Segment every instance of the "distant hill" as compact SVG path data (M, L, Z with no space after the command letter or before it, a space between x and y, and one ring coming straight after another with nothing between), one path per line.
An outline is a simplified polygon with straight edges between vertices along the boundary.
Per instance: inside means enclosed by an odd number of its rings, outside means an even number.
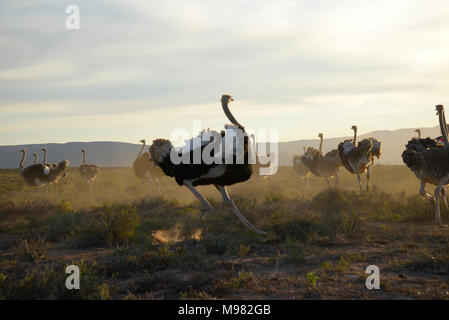
M47 144L15 145L16 146L0 146L0 168L17 168L20 160L19 150L23 148L27 149L28 153L26 161L26 165L31 164L32 160L32 153L37 152L41 161L42 159L42 154L39 150L43 147L47 147L48 151L48 157L47 162L52 163L56 163L61 160L67 159L71 162L70 166L78 166L82 163L81 149L85 148L87 152L88 162L97 164L102 167L130 167L138 153L140 149L141 145L121 142L71 142L60 144L53 143ZM405 145L410 138L417 135L413 132L415 128L401 129L393 131L385 130L372 132L359 136L360 140L367 137L375 137L383 141L383 154L381 160L375 163L391 165L403 164L401 157ZM312 140L300 140L296 141L279 143L279 164L282 166L292 166L291 160L294 155L303 153L303 146L312 146L318 148L319 144L319 139ZM322 151L326 152L337 147L339 143L345 139L351 138L351 136L325 139ZM421 128L423 137L435 137L440 136L439 127L437 126L433 128Z

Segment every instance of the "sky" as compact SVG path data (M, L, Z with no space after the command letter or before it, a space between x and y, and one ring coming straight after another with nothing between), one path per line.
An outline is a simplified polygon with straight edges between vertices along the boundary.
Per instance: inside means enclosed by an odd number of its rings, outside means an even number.
M315 138L320 131L327 137L350 136L352 124L357 124L360 134L376 130L437 126L435 104L449 104L449 0L316 0L312 1L272 0L172 0L168 1L70 0L2 0L0 7L0 145L82 141L117 141L137 143L144 138L148 141L161 137L169 137L175 129L193 130L194 121L200 121L203 127L221 129L228 121L221 110L220 100L222 93L231 94L236 100L229 106L239 122L251 129L278 130L279 141L288 141ZM77 5L80 10L80 30L68 30L65 26L67 5Z

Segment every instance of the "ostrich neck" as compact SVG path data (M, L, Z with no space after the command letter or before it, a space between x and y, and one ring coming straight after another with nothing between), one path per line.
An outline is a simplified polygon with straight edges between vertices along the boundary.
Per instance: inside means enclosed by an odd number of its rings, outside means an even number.
M43 164L46 164L47 154L47 150L43 150L44 155L43 158Z
M146 145L146 141L145 143L144 141L141 149L137 157L138 159L142 154Z
M354 146L356 146L357 136L357 129L354 129L354 137L353 142L354 140L353 144L354 142Z
M34 155L34 164L37 164L38 159L37 155Z
M225 114L231 123L237 126L243 131L244 131L244 127L237 121L230 111L229 106L228 107L229 103L228 101L222 101L222 107Z
M447 148L449 148L449 144L448 140L446 123L445 119L444 112L442 109L440 112L439 110L439 116L440 130L443 138L444 146Z
M24 164L26 153L26 151L24 151L22 157L21 161L19 165L19 171L21 175L22 175Z
M322 152L323 142L323 138L324 140L323 136L320 136L321 141L320 142L319 151Z
M83 152L83 163L84 165L87 161L86 160L86 152Z

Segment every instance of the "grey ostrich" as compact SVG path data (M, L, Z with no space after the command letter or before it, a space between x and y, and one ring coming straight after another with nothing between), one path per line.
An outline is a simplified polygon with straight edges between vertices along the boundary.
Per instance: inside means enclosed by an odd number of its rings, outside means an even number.
M435 201L435 220L437 225L447 227L447 225L442 224L440 213L440 193L447 207L445 188L443 187L449 183L449 148L447 124L445 117L443 105L437 105L436 108L439 119L440 128L442 136L443 144L438 143L433 139L429 138L423 139L414 138L408 142L405 150L402 155L403 161L413 172L420 181L420 194L426 198ZM425 192L424 188L426 183L432 184L436 186L433 197Z
M295 170L298 174L302 183L304 183L304 179L308 179L307 180L306 186L309 187L310 179L310 175L312 174L309 169L303 162L303 157L304 157L306 153L306 149L307 148L303 147L303 155L295 155L293 158L293 166Z
M89 192L91 192L92 185L95 181L98 176L100 171L98 166L94 164L88 164L87 161L86 150L82 149L83 158L83 162L81 166L79 168L80 175L84 181L85 180L88 183L89 187Z
M320 142L320 146L318 152L315 148L310 148L306 151L306 155L303 159L303 162L309 169L313 174L326 180L326 181L330 187L329 179L336 178L336 185L338 185L339 179L339 169L342 165L340 157L337 149L332 150L327 153L323 156L322 149L324 137L322 133L319 133Z
M364 139L357 144L357 126L353 125L351 128L354 132L354 138L351 140L346 140L340 143L338 147L339 155L343 165L350 173L358 175L357 176L360 189L360 193L363 194L363 191L361 181L361 175L366 173L366 191L369 191L370 168L374 163L374 157L380 158L382 151L382 142L375 138L370 138Z

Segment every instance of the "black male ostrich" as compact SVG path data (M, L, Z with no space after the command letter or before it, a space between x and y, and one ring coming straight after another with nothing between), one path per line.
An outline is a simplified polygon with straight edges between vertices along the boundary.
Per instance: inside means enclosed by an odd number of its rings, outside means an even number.
M227 142L225 136L229 134L232 139L237 136L237 144L234 145L232 159L227 158L226 160L233 160L219 163L213 161L206 163L202 157L195 162L195 149L192 147L188 154L184 153L185 158L189 159L190 163L184 163L174 164L171 158L171 154L177 154L171 142L165 139L156 139L150 147L150 151L151 157L167 176L174 177L180 186L184 185L189 188L194 195L198 198L203 205L201 212L200 220L206 212L212 209L210 203L202 197L195 187L199 185L214 185L221 194L224 202L228 205L245 226L260 234L267 234L252 225L237 208L228 193L226 187L241 182L249 180L252 174L252 167L249 161L249 140L244 128L234 117L230 111L228 105L233 100L231 96L227 95L223 95L221 100L223 111L232 124L225 126L226 130L220 133L209 131L202 131L204 132L217 134L222 138L219 144L220 150L217 154L214 149L210 148L216 144L215 137L210 141L202 141L201 146L201 155L205 151L210 150L208 155L212 155L215 159L219 158L223 159L226 154L223 142ZM243 144L238 142L243 140ZM183 155L178 153L178 157Z
M439 199L441 193L443 196L443 200L445 200L445 192L443 187L449 183L449 151L448 132L443 105L437 105L436 108L439 118L440 128L443 140L443 145L434 142L433 139L411 139L402 155L404 163L413 171L415 175L421 182L421 188L427 183L437 185L434 192L435 202L435 217L436 223L440 226L448 227L442 224L441 220ZM420 193L427 198L434 199L429 195L427 195L421 190Z
M420 153L430 148L434 148L438 146L442 147L443 145L438 142L438 138L434 139L429 137L425 138L421 138L421 131L422 130L418 129L414 131L418 133L418 138L413 138L408 142L406 146L406 150L412 151L414 152L408 152L404 151L402 157L403 157L404 164L406 160L409 161L409 157L414 153ZM432 201L436 201L434 197L425 191L426 182L424 179L420 179L420 187L419 194L427 199ZM447 207L444 187L442 191L444 201Z

